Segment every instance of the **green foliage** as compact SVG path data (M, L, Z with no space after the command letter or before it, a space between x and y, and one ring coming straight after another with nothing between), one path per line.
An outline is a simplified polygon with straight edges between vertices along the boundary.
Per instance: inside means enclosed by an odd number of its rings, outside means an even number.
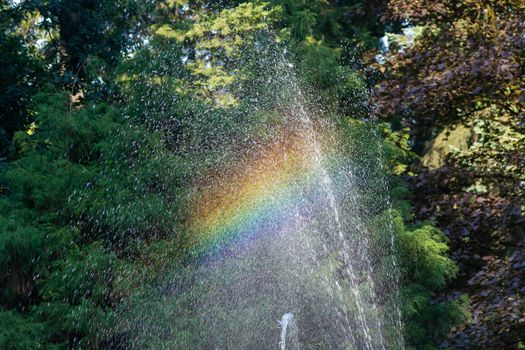
M295 38L301 40L311 36L316 40L322 40L330 47L338 47L343 41L351 41L354 45L362 47L375 47L377 43L377 38L381 36L382 26L379 16L385 5L383 1L364 1L356 0L341 2L331 2L320 0L307 1L303 0L273 0L272 3L282 8L282 25L284 30L288 32Z
M111 308L112 298L109 288L112 282L116 262L114 254L108 254L99 246L93 245L82 248L78 247L70 249L67 253L67 259L54 261L50 263L48 274L41 279L38 284L40 296L42 300L40 304L34 307L32 311L46 326L46 334L59 336L67 334L80 336L72 343L76 346L96 346L100 338L111 326L113 313Z
M23 316L19 313L14 311L7 311L3 309L0 309L0 347L7 350L30 349L38 349L42 348L42 341L44 338L44 329L43 324L35 322L34 321Z
M23 33L20 28L23 17L5 1L0 6L0 67L3 67L0 71L0 157L6 157L10 140L14 132L28 125L31 118L29 107L29 100L39 87L39 80L43 75L42 62L40 62L31 48L27 46Z
M431 290L442 288L447 284L445 283L457 274L457 268L454 264L446 255L448 249L446 236L436 228L430 225L424 225L412 231L406 231L401 228L402 233L399 238L402 249L401 255L411 262L410 266L405 266L403 273L409 281L416 281L425 288Z
M467 298L463 296L455 300L440 300L435 298L436 294L444 288L457 274L457 267L448 256L448 248L446 236L434 226L427 224L422 224L409 228L403 221L403 216L395 210L389 214L389 219L394 221L394 230L397 240L398 254L401 267L401 279L402 283L400 303L403 315L405 340L410 349L438 349L437 345L445 338L451 327L457 325L466 319L468 315L466 308L468 304Z
M35 124L31 132L19 132L13 140L18 158L5 168L1 178L7 191L1 200L2 212L0 217L1 283L2 306L10 308L17 307L25 316L35 319L43 330L41 343L94 347L106 340L103 332L111 325L114 304L139 280L145 278L143 266L133 267L123 257L137 256L141 243L176 233L179 216L177 175L181 165L175 155L158 146L163 143L159 134L131 122L125 123L117 110L104 104L93 105L73 111L63 93L46 92L35 97ZM26 339L10 344L12 348L23 349ZM157 262L154 268L161 269L164 262ZM114 287L115 280L121 284Z
M299 85L319 93L315 102L339 112L333 118L337 130L347 138L345 156L358 154L356 176L370 179L366 186L387 190L383 180L372 175L389 170L396 176L389 179L395 212L380 198L363 197L363 207L375 208L368 214L371 224L385 228L393 219L402 270L401 301L408 343L415 348L430 349L441 340L450 328L465 316L463 301L436 301L436 295L458 272L448 256L447 239L434 225L414 223L409 203L403 200L409 192L398 175L411 175L407 165L417 158L411 150L409 130L384 128L385 143L369 144L382 133L353 117L366 117L369 111L362 101L369 95L363 74L356 72L355 51L339 44L347 40L361 48L374 47L383 29L378 12L385 7L383 1L358 1L342 2L282 0L264 2L214 1L171 2L27 0L16 6L8 2L0 4L0 131L1 157L9 155L9 161L0 164L0 349L52 348L114 348L133 340L133 333L115 333L116 313L131 303L139 304L137 319L144 308L157 317L143 320L157 330L164 319L176 324L166 336L189 346L207 345L206 340L188 332L199 319L176 304L162 310L147 289L168 266L175 267L173 283L185 284L194 271L184 271L183 261L192 257L185 234L186 208L194 199L199 176L218 162L226 167L232 162L230 144L242 133L250 144L250 135L260 136L278 120L270 104L254 112L248 97L272 96L276 91L264 79L268 78L257 59L257 51L270 40L283 42L293 51L287 58L301 74ZM134 344L138 347L180 345L148 337L147 342ZM504 170L493 166L495 179L503 171L519 173L512 157ZM521 151L522 139L510 134L517 141L497 154ZM459 154L456 162L477 168L488 161L473 162ZM481 140L485 145L497 143L494 136L503 126L494 124L495 131ZM253 309L240 311L249 324L257 325ZM219 310L229 322L235 317L230 310ZM274 54L279 50L269 45L267 54ZM187 332L172 334L176 328ZM389 256L382 263L392 263Z
M151 9L150 5L135 1L118 1L84 0L78 1L44 0L42 1L26 1L21 8L28 12L38 12L43 20L35 22L35 27L39 27L51 32L58 32L59 40L50 40L46 43L48 52L57 55L64 72L63 78L66 83L85 84L85 68L89 56L95 56L104 61L108 68L113 66L120 61L122 51L126 49L130 43L139 38L143 26L141 17Z
M198 94L213 102L217 102L222 105L231 105L236 104L236 99L228 90L238 74L238 60L242 47L252 40L255 33L268 28L278 18L279 8L271 7L266 2L247 2L231 8L226 8L220 11L204 12L192 17L191 24L187 27L179 29L166 24L159 27L156 31L157 36L175 39L184 44L192 53L187 66L193 75L192 85Z
M343 132L346 148L345 153L352 158L357 177L368 181L360 181L360 190L365 207L375 209L372 213L368 213L370 230L376 233L375 245L381 247L375 258L386 274L394 263L386 252L391 252L391 235L394 235L395 249L394 253L400 269L400 275L392 280L387 278L385 283L400 283L399 296L399 305L403 318L405 342L410 349L437 349L452 327L458 325L468 317L466 296L447 300L439 295L457 275L458 268L449 256L448 238L436 226L429 222L415 222L410 203L406 198L412 194L406 183L400 176L406 174L407 165L416 157L408 144L409 138L405 130L393 131L384 124L347 119L337 128ZM385 203L385 198L388 194L392 203Z
M66 315L83 302L71 295L90 288L90 293L96 293L95 285L102 290L107 281L99 281L94 285L89 282L94 276L77 273L76 269L70 273L73 278L65 279L64 265L75 261L73 252L81 248L82 239L76 230L68 226L70 209L68 199L75 189L80 188L94 171L85 165L97 157L97 143L103 136L101 120L92 120L97 113L104 115L99 109L95 112L83 111L77 114L79 118L72 118L64 94L43 93L36 99L35 114L35 130L29 133L19 132L14 139L19 158L4 170L2 178L9 192L2 199L3 213L0 220L2 227L1 243L2 251L2 270L7 272L2 275L2 294L6 296L4 306L21 308L27 316L40 321L40 327L46 327L42 334L41 343L51 342L62 334L75 333L82 334L82 330L71 330L71 322L64 322ZM50 318L39 310L40 305L45 305L49 309L55 309L55 321L49 323ZM90 302L100 306L100 297L93 297ZM12 348L24 348L23 343L13 343ZM55 300L62 306L56 309ZM85 295L88 301L92 296Z

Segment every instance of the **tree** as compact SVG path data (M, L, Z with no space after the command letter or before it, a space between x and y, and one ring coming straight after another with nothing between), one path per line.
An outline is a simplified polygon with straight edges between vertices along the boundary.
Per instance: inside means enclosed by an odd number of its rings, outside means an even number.
M32 95L36 93L43 75L42 63L31 46L26 45L26 37L31 35L27 32L28 23L24 23L24 18L23 14L7 2L1 2L0 7L0 66L2 67L0 77L0 157L7 157L9 144L14 132L29 126L31 119L31 113L29 109L29 101Z
M347 143L357 142L341 157L363 153L360 177L368 179L382 150L386 150L393 175L408 174L407 158L415 159L404 131L390 132L388 143L369 146L372 124L353 117L368 117L367 86L355 60L356 51L375 46L384 26L377 16L386 5L381 1L204 1L156 1L152 2L85 0L28 0L15 4L0 4L0 61L4 66L0 83L2 128L6 130L7 160L0 165L0 346L11 349L42 348L117 348L132 342L135 334L115 327L117 315L128 301L139 300L146 308L153 304L143 296L169 270L183 277L187 262L196 257L187 229L188 204L197 199L200 175L214 167L226 170L233 165L231 144L241 148L266 131L279 112L275 96L277 86L265 82L276 62L300 73L297 82L301 89L319 92L311 102L336 113L329 116ZM415 222L398 194L407 195L404 186L394 186L396 211L388 209L383 197L362 196L371 209L367 224L387 227L393 219L402 265L402 309L407 320L409 344L428 347L440 339L448 327L464 316L461 301L436 301L435 296L456 273L454 265L447 257L447 241L439 230L427 223ZM182 326L193 320L178 309L174 313ZM393 256L383 257L378 249L375 262L389 266ZM385 186L377 177L369 178L369 189ZM345 39L359 46L359 50L339 46ZM442 327L434 330L429 320L439 320ZM401 180L394 176L389 179L396 184ZM247 137L239 144L239 134Z
M523 115L525 110L523 81L524 77L523 1L447 1L420 1L416 2L390 1L386 18L405 23L405 35L388 35L392 42L391 51L385 54L385 61L373 64L384 76L377 88L377 114L409 129L416 152L423 155L421 163L413 168L414 212L418 220L432 220L447 234L451 243L451 255L460 267L458 281L449 288L449 295L456 295L456 290L469 292L474 319L452 330L447 343L455 348L520 348L524 325L519 321L524 305L517 300L523 280L519 267L524 258L521 252L524 232L519 227L523 221L523 190L521 186L524 143ZM512 280L512 286L504 286L504 278Z

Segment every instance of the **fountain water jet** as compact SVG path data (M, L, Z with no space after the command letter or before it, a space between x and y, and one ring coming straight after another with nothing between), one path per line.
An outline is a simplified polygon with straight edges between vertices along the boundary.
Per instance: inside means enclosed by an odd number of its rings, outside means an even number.
M296 321L292 313L289 312L284 314L279 322L281 329L281 333L279 345L281 350L299 350L298 333L297 328ZM289 340L287 347L287 339Z
M259 132L231 139L224 149L223 163L218 162L215 169L198 179L198 195L191 200L186 240L198 257L182 266L173 267L173 273L160 283L157 308L150 307L138 322L131 321L130 332L147 339L150 334L161 333L160 347L205 349L209 348L268 349L279 343L281 348L313 344L321 348L340 349L402 349L398 317L386 315L390 311L383 293L393 293L378 288L389 284L381 281L381 271L375 271L372 251L377 233L369 229L360 186L368 179L357 179L353 172L351 161L341 154L337 135L324 112L314 107L301 87L289 62L281 51L276 50L265 56L268 72L261 72L272 95L262 96L251 105L250 115L270 112L279 116L262 125ZM281 334L275 333L275 320L281 318ZM248 119L246 129L253 130ZM302 320L299 328L295 320Z

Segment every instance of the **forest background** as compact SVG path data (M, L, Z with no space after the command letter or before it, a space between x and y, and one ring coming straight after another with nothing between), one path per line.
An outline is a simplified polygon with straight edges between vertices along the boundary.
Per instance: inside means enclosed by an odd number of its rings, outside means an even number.
M525 0L410 1L396 0L352 1L310 0L236 1L134 0L29 0L0 2L0 349L126 348L131 335L110 330L122 302L162 274L173 259L187 260L184 245L185 200L192 189L186 182L206 164L182 157L180 136L186 127L208 132L213 120L231 118L239 108L237 86L249 73L239 70L245 48L257 41L261 32L269 33L290 48L304 84L316 91L319 105L332 105L353 130L366 129L371 119L382 133L394 210L395 230L402 269L402 307L407 345L415 349L525 349L525 61Z

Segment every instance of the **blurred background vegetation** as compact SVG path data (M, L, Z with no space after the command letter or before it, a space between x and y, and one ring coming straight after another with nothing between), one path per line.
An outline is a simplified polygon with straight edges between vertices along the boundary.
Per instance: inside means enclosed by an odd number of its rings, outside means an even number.
M7 0L0 4L0 349L125 348L133 335L111 330L121 303L161 276L169 265L190 259L184 233L188 197L195 191L190 182L215 161L221 140L208 137L211 133L235 133L240 124L269 118L263 113L250 116L246 95L255 96L258 75L245 56L263 35L287 44L304 85L316 93L316 103L333 108L341 134L364 150L371 127L381 134L392 204L376 215L392 217L401 267L401 297L407 347L418 349L521 349L525 347L525 170L525 13L525 0L410 1L396 0L353 1L307 0L241 1L133 0Z

